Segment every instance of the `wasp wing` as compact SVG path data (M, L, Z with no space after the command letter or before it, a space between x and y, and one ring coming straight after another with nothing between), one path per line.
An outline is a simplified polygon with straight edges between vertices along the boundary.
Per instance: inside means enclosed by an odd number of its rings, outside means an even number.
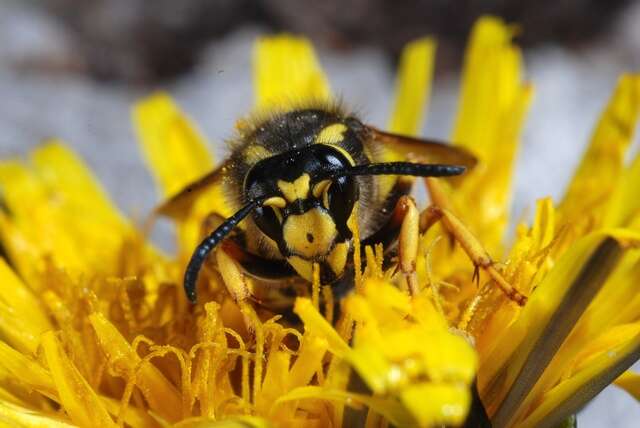
M208 190L212 189L216 186L221 186L225 171L227 166L227 161L212 171L206 174L197 180L190 183L177 193L155 208L154 214L158 215L167 216L173 218L180 218L188 214L196 200Z
M457 165L464 166L469 170L473 168L477 162L476 157L470 152L465 149L441 142L433 140L418 138L396 134L383 131L371 126L367 126L371 134L373 139L381 143L386 149L396 153L410 161L424 163L433 163Z

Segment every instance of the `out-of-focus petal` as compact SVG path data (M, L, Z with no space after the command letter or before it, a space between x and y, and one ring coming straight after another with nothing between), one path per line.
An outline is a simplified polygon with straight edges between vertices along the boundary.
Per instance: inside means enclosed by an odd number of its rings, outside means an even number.
M63 204L69 215L79 220L86 218L91 225L100 224L111 232L116 234L123 231L126 226L125 221L87 167L78 156L67 148L61 141L53 140L33 151L31 157L35 172L42 181L43 186L50 192L60 192L59 197L65 199L57 202Z
M514 29L497 18L483 17L474 25L469 46L466 51L458 113L452 137L453 142L466 148L479 157L479 164L463 179L462 186L451 195L461 216L491 254L500 254L503 236L507 223L510 209L512 168L519 143L519 135L532 95L532 88L522 82L521 52L512 42Z
M534 385L594 296L600 289L623 253L620 244L607 233L599 233L584 238L575 243L572 248L563 255L537 288L515 322L504 331L494 350L485 360L479 371L479 391L495 423L506 424L514 415L529 391Z
M591 358L588 364L569 378L556 386L544 395L542 403L523 421L518 423L517 427L528 428L543 426L553 426L578 410L625 371L628 367L640 358L640 324L636 323L632 325L620 326L603 338L608 344ZM614 342L616 346L611 346ZM612 337L616 338L612 341Z
M266 420L258 417L250 416L237 416L222 420L205 417L195 417L186 419L174 425L173 428L269 428L273 426Z
M39 275L44 267L43 260L50 260L76 277L90 270L94 273L116 273L118 252L130 228L110 202L87 168L77 156L58 142L54 141L39 148L32 152L32 165L14 161L0 163L0 187L3 193L3 199L8 212L0 214L0 231L11 261L30 286L37 290L40 283ZM88 245L97 241L100 245Z
M4 342L0 342L0 367L4 367L7 372L18 378L29 388L37 391L52 399L57 399L57 392L55 384L49 371L31 359L9 346Z
M607 209L603 222L603 227L633 227L636 229L640 228L640 224L638 224L638 218L640 218L640 200L637 196L640 185L640 153L635 158L630 166L623 172L618 184L613 191Z
M548 364L540 378L528 393L519 411L514 417L518 419L523 415L532 403L538 402L542 399L542 395L558 382L587 363L589 356L601 350L617 346L619 341L615 335L610 335L608 331L615 331L614 326L635 321L640 317L640 313L636 313L635 318L625 318L619 309L633 300L637 293L637 285L640 280L640 254L636 251L631 251L624 254L618 264L608 277L602 288L591 302L584 313L576 323L571 332Z
M415 426L415 420L411 416L396 399L386 398L353 393L342 390L336 390L314 386L306 386L297 388L282 396L277 400L276 404L285 403L289 401L309 399L322 399L330 401L353 405L364 404L378 413L384 416L392 423L398 426Z
M26 353L35 353L40 340L40 335L46 331L52 328L44 309L33 293L15 274L9 267L4 259L0 258L0 335L15 348Z
M614 383L619 387L623 389L635 398L636 400L640 401L640 374L630 371L625 371L621 376L616 379Z
M405 46L402 53L396 78L395 101L388 127L389 131L401 134L414 135L419 134L424 116L424 112L430 92L433 72L436 46L434 40L430 38L423 38L414 41Z
M331 99L331 92L326 78L316 58L313 47L306 39L285 35L261 38L255 45L253 62L255 105L259 111L268 111L268 109L280 109L310 102L327 101Z
M139 143L161 192L162 196L169 197L208 172L213 168L213 159L208 150L206 141L197 130L191 121L183 114L167 94L161 92L150 96L136 103L132 113L134 127L138 135Z
M608 199L615 190L623 172L625 153L628 146L631 142L640 111L640 75L623 75L620 79L615 91L601 116L588 148L569 186L565 196L560 205L560 212L564 222L581 220L592 223L602 220L599 218L588 218L599 213L604 214L604 210L593 209ZM632 200L627 201L618 200L615 212L610 214L609 222L624 221L624 212L635 205ZM625 192L620 188L619 192ZM590 213L589 217L584 215Z
M61 418L59 414L51 413L46 413L26 408L1 400L0 401L0 426L8 428L14 428L18 427L25 428L75 428L78 426L65 419Z
M214 163L212 156L207 148L207 143L189 119L167 94L160 92L141 100L134 106L132 114L134 126L138 135L138 140L162 195L166 198L173 196L191 184L212 171ZM221 186L217 185L198 193L196 200L185 206L180 206L171 210L182 209L188 212L172 214L184 219L178 226L179 249L190 252L200 240L203 219L212 212L224 214L228 212Z
M468 413L471 402L471 394L468 384L462 383L457 385L449 383L432 383L430 382L411 386L405 389L401 394L401 401L416 418L420 426L434 426L442 424L449 426L458 426L463 423Z

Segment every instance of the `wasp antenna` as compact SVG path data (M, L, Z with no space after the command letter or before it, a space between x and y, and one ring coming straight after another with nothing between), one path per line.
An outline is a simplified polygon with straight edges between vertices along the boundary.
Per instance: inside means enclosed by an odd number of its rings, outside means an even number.
M196 247L187 266L184 277L184 288L187 296L190 301L195 304L197 300L196 286L198 275L205 260L208 255L213 249L217 245L252 211L263 203L265 198L261 198L252 200L233 215L228 218Z
M380 175L402 175L426 177L439 177L460 175L465 172L466 168L462 166L442 164L423 164L407 162L390 162L386 163L374 163L354 166L347 169L336 171L332 175L337 176Z

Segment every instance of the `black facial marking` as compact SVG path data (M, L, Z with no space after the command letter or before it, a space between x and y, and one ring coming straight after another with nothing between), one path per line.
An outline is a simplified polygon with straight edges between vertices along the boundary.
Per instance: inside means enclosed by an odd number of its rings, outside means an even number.
M246 197L251 199L265 195L280 195L278 180L293 182L304 174L309 174L311 188L324 177L338 171L351 167L350 161L338 150L327 145L317 144L298 150L292 150L260 161L249 171L244 182ZM357 181L352 177L337 177L327 189L328 203L328 210L335 223L339 234L338 241L343 242L351 238L352 234L347 223L359 194ZM260 230L276 242L280 249L285 248L282 235L282 225L269 207L255 209L253 219ZM286 205L281 211L284 220L290 215L299 215L311 209L321 207L322 203L321 199L311 196L305 199L298 199ZM307 240L313 243L313 236L307 235Z

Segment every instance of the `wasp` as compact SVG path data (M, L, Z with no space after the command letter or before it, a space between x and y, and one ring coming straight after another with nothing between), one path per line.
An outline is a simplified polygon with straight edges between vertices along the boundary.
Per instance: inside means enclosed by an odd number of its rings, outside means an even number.
M470 256L476 267L485 268L509 297L522 304L524 298L503 279L493 267L491 259L460 221L449 210L433 204L420 215L410 194L416 177L450 177L462 174L477 163L475 157L466 150L437 142L389 133L366 124L339 106L309 106L276 113L245 123L239 127L238 136L229 142L230 156L219 167L184 189L159 207L159 213L168 213L211 186L220 185L225 191L226 202L236 211L231 217L219 219L218 225L195 249L184 274L184 289L190 301L196 303L198 275L210 254L214 251L218 269L231 296L237 301L252 297L253 290L237 279L248 275L269 285L292 278L301 278L308 286L317 268L321 284L344 288L346 273L352 271L354 251L381 243L385 249L396 248L399 269L407 279L409 291L416 292L418 287L415 271L419 234L439 219ZM358 236L353 235L357 226Z

